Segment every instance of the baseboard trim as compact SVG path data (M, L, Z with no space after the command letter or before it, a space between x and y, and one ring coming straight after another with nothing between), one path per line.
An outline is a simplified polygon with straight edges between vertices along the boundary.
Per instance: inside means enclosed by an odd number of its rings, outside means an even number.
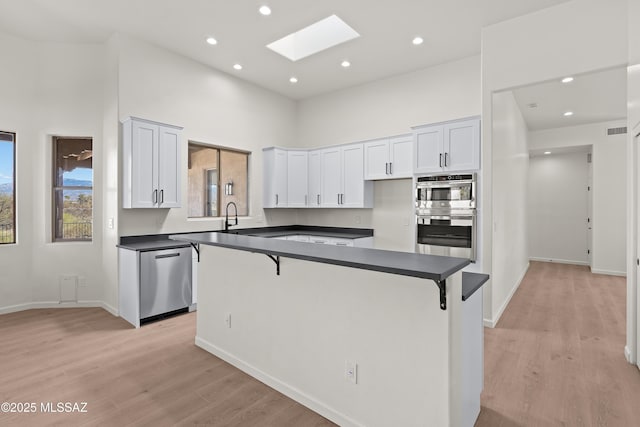
M102 308L106 311L115 316L118 316L118 310L111 306L101 301L89 301L67 302L45 301L38 302L33 302L3 307L0 307L0 314L5 314L34 309L63 308Z
M562 259L546 258L535 257L531 257L530 256L529 261L543 262L547 262L565 264L574 265L589 266L588 262L569 260Z
M610 275L614 276L618 276L625 277L627 276L626 272L615 271L609 270L604 270L591 268L591 272L594 274Z
M633 361L631 357L631 353L629 347L625 345L624 350L625 359L626 359L628 363L633 364L635 365L635 361Z
M483 319L484 325L491 328L495 328L499 321L503 313L510 302L513 296L519 287L527 272L531 264L528 262L516 283L509 293L507 297L502 305L497 312L493 319Z
M300 390L280 380L241 360L211 343L197 336L195 337L195 345L216 356L281 393L341 426L363 426L349 417L335 410Z

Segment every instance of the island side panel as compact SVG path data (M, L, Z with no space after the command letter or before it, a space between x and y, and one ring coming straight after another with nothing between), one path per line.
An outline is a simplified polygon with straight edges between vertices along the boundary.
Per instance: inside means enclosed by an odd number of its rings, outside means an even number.
M285 258L281 258L281 275L277 276L275 263L264 255L223 248L201 245L196 344L220 357L341 425L394 426L450 425L449 380L449 312L440 310L438 287L430 280ZM350 383L345 377L345 361L357 362L357 384ZM225 320L230 316L230 328Z

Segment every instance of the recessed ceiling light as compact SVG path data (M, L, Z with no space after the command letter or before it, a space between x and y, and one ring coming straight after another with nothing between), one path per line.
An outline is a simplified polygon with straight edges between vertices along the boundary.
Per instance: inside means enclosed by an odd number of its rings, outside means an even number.
M292 77L289 79L290 83L294 84L298 82L298 79L296 77Z
M572 111L568 111L563 114L566 117L572 116L574 113Z
M569 76L570 77L566 77L561 80L562 83L569 83L573 81L574 79L573 77Z
M345 60L343 62L342 60L341 66L345 68L346 68L350 67L351 63L349 61Z
M551 152L549 151L545 151L544 154L547 155L551 154Z
M236 70L242 70L243 67L239 64L234 64L233 67Z
M206 40L207 43L211 45L215 45L217 44L217 40L213 37L207 37Z
M294 62L319 52L330 48L356 38L360 36L357 32L336 15L332 15L268 44L266 47Z
M259 8L260 15L261 14L267 16L271 14L271 10L268 6L264 5Z
M415 45L421 45L423 42L424 41L422 37L418 36L412 40L412 43Z

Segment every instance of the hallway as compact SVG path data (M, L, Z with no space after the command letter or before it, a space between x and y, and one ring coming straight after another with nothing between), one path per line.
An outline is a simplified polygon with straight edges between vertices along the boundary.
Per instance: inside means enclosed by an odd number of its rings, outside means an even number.
M482 397L482 410L476 426L623 426L638 425L640 418L640 371L634 366L627 363L624 357L626 306L626 278L591 274L588 267L532 261L529 270L495 329L485 328L485 382Z

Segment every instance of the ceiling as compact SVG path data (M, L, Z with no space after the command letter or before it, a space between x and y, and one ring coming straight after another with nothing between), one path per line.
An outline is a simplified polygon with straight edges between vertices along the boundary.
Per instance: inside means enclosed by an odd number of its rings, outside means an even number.
M102 42L116 32L132 35L294 99L300 99L427 67L480 53L482 27L568 1L566 0L324 0L320 1L294 0L0 0L0 31L36 41L82 42L89 43ZM360 37L294 63L267 49L267 44L335 13L359 33ZM258 13L259 5L269 5L273 14L264 17ZM410 42L417 34L425 40L421 46L415 46ZM209 35L219 40L216 46L206 45L205 40ZM339 65L345 58L351 62L351 67L345 69ZM236 62L244 66L240 72L232 68ZM291 84L288 79L293 76L298 78L298 84Z
M571 76L575 79L569 83L562 83L561 78L551 81L528 86L513 90L516 101L523 115L528 127L531 131L615 120L626 118L627 106L626 67L622 67L593 73ZM574 112L572 116L566 118L563 114L568 111ZM529 104L537 104L536 108L531 108Z

